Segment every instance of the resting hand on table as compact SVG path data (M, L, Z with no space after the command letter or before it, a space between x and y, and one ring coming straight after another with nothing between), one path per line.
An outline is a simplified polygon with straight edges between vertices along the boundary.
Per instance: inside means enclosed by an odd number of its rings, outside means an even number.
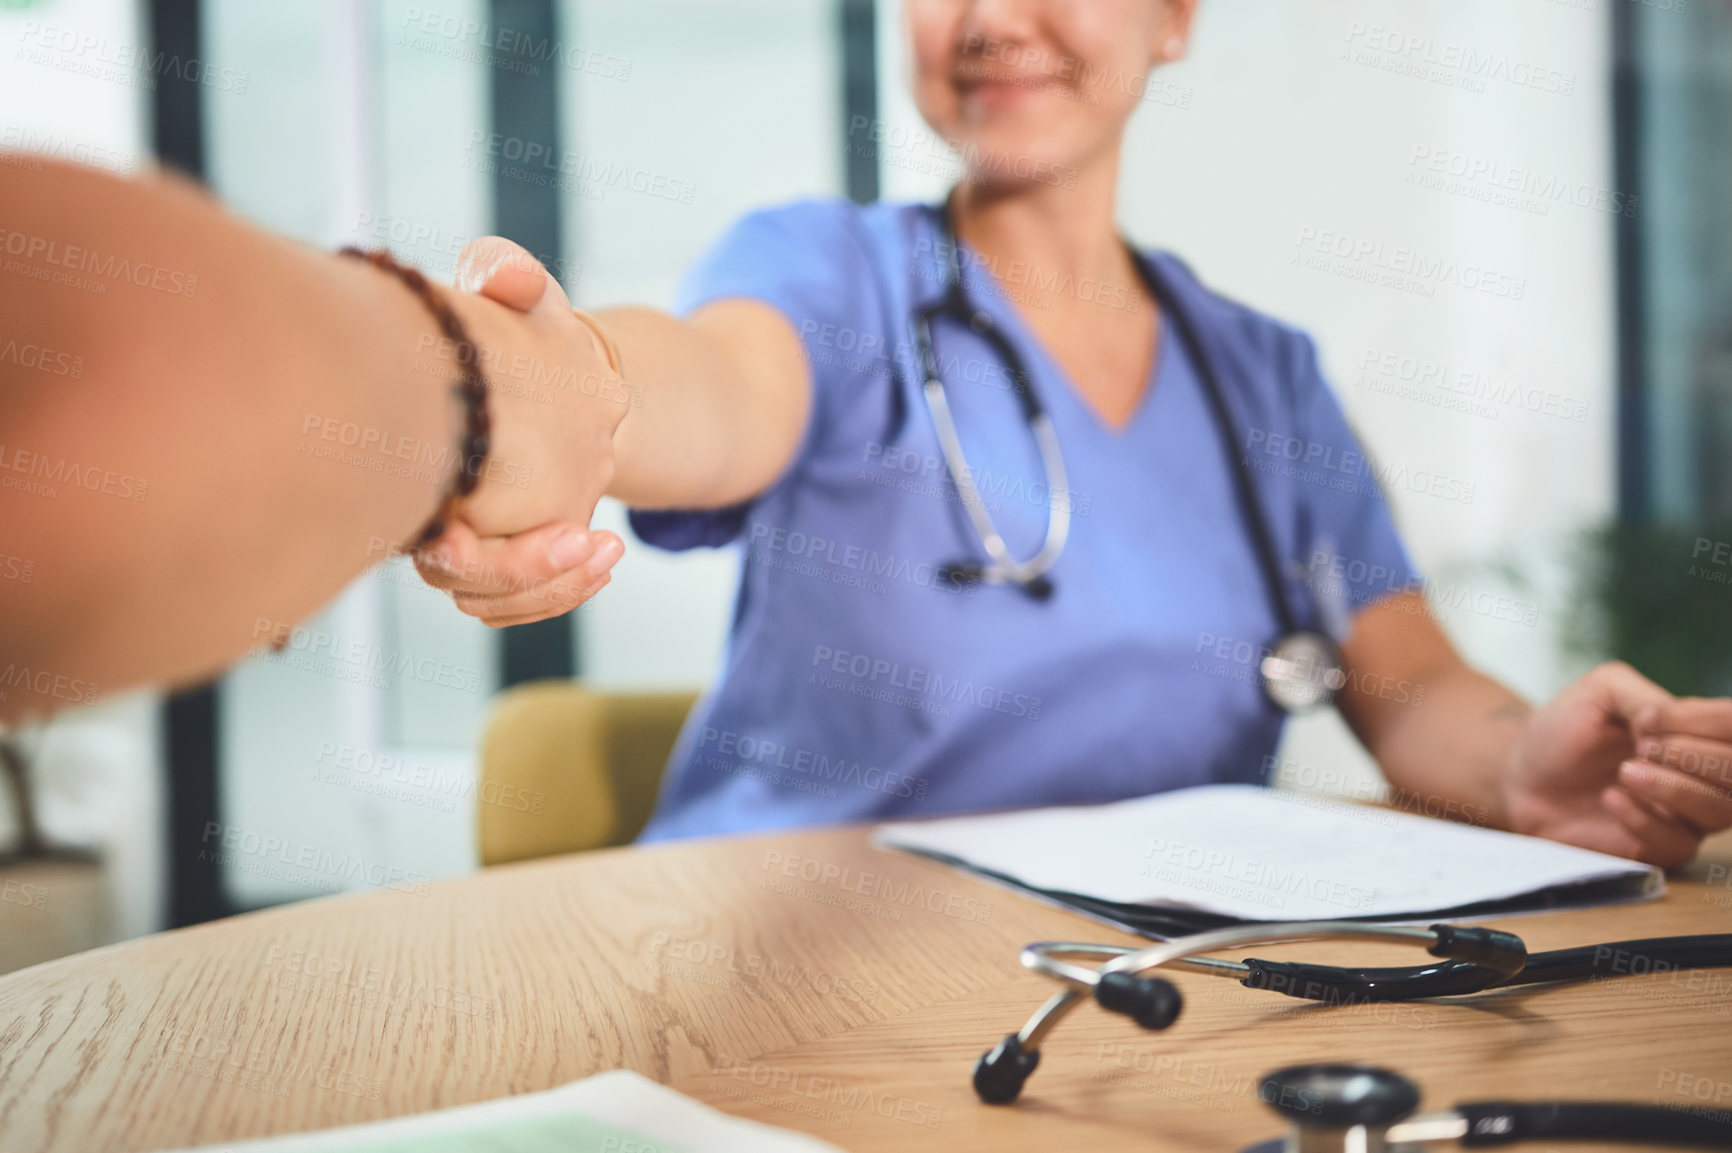
M473 327L472 335L483 351L494 428L490 465L473 496L464 502L461 518L415 553L416 567L427 583L450 593L461 610L497 628L564 614L602 589L625 546L616 534L587 528L595 506L613 476L613 433L629 409L629 393L608 365L605 350L573 312L563 289L527 251L496 236L471 242L458 260L457 289L487 298L522 315L538 337L528 349L506 323ZM499 310L484 308L468 310L489 317Z
M1502 781L1505 809L1514 830L1667 867L1688 863L1705 835L1732 826L1732 700L1675 698L1625 664L1599 665L1529 717L1512 748Z

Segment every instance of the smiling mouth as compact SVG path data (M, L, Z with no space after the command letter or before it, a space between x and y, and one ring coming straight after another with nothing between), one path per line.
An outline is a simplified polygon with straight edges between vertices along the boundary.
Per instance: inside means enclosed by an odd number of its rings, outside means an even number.
M1031 90L1066 87L1057 78L1042 73L1014 72L992 68L982 64L964 61L953 70L953 80L963 89L1016 89Z
M1068 99L1091 103L1097 102L1059 78L1044 73L1011 72L965 61L952 70L952 84L965 96L980 94L1000 94L1014 92L1050 92Z

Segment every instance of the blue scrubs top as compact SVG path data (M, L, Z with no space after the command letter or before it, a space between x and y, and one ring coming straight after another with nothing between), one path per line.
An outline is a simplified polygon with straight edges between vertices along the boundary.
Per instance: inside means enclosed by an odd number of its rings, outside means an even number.
M824 199L757 212L741 220L685 278L675 308L684 314L721 297L755 297L782 311L802 337L815 381L813 409L797 456L777 484L747 504L722 510L632 513L635 533L661 548L742 546L742 574L722 677L686 723L644 841L759 829L1113 800L1209 782L1261 782L1284 719L1257 687L1257 662L1281 631L1234 487L1233 469L1245 468L1270 523L1294 614L1309 628L1326 624L1321 587L1347 612L1417 581L1377 482L1303 334L1209 292L1172 256L1145 255L1192 320L1234 419L1230 455L1191 356L1163 315L1150 388L1126 428L1110 429L1089 409L1017 314L1059 291L1121 308L1145 286L1048 283L1018 267L993 269L964 253L966 291L1017 347L1054 425L1068 466L1073 514L1068 545L1051 573L1054 595L1040 602L1007 585L957 589L939 575L944 563L981 558L920 392L910 310L944 293L947 258L936 208ZM1039 454L1002 363L967 325L948 315L935 322L933 339L962 443L994 521L1015 557L1036 553L1046 533L1049 500Z

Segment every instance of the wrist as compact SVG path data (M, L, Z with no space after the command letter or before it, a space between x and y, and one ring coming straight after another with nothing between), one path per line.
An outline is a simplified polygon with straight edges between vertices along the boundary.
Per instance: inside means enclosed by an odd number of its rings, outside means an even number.
M447 288L442 290L470 337L474 360L486 397L487 419L486 440L478 459L466 460L475 467L475 482L460 501L461 518L478 528L483 522L497 529L498 504L510 497L499 489L525 489L531 482L527 459L534 454L523 438L538 419L544 419L549 405L545 386L535 381L529 355L517 351L527 346L531 321L522 314L483 295ZM439 348L439 363L447 381L457 385L462 370L453 345L445 341Z
M593 395L622 406L621 418L613 425L611 441L615 459L613 480L617 481L622 461L630 458L633 434L626 432L632 411L643 406L643 390L626 379L624 355L616 338L613 320L573 307L572 312L580 327L588 334L591 352L588 363L593 366L586 375L586 381L593 385ZM614 484L610 482L607 495L619 497Z
M1544 807L1533 794L1527 769L1527 722L1524 718L1503 754L1492 792L1493 804L1490 822L1495 827L1527 835L1541 835L1544 822Z
M614 376L623 379L624 373L622 357L618 346L611 335L598 317L582 309L573 307L572 312L583 328L587 330L593 343L596 355L606 363Z
M476 490L489 449L491 428L486 379L481 371L479 350L452 294L442 291L415 268L398 263L385 248L366 251L352 246L343 248L340 254L363 262L399 281L417 300L432 321L417 341L417 353L448 350L456 379L452 392L463 410L462 433L457 443L454 467L447 472L436 510L410 543L417 546L442 534L448 519L454 516L460 502Z

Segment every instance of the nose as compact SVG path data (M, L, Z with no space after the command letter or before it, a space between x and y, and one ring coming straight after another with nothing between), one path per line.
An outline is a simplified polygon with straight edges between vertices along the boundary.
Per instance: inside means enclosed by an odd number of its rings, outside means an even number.
M1039 10L1048 0L970 0L962 25L965 51L991 55L995 46L1012 45L1025 46L1037 39L1039 27Z

